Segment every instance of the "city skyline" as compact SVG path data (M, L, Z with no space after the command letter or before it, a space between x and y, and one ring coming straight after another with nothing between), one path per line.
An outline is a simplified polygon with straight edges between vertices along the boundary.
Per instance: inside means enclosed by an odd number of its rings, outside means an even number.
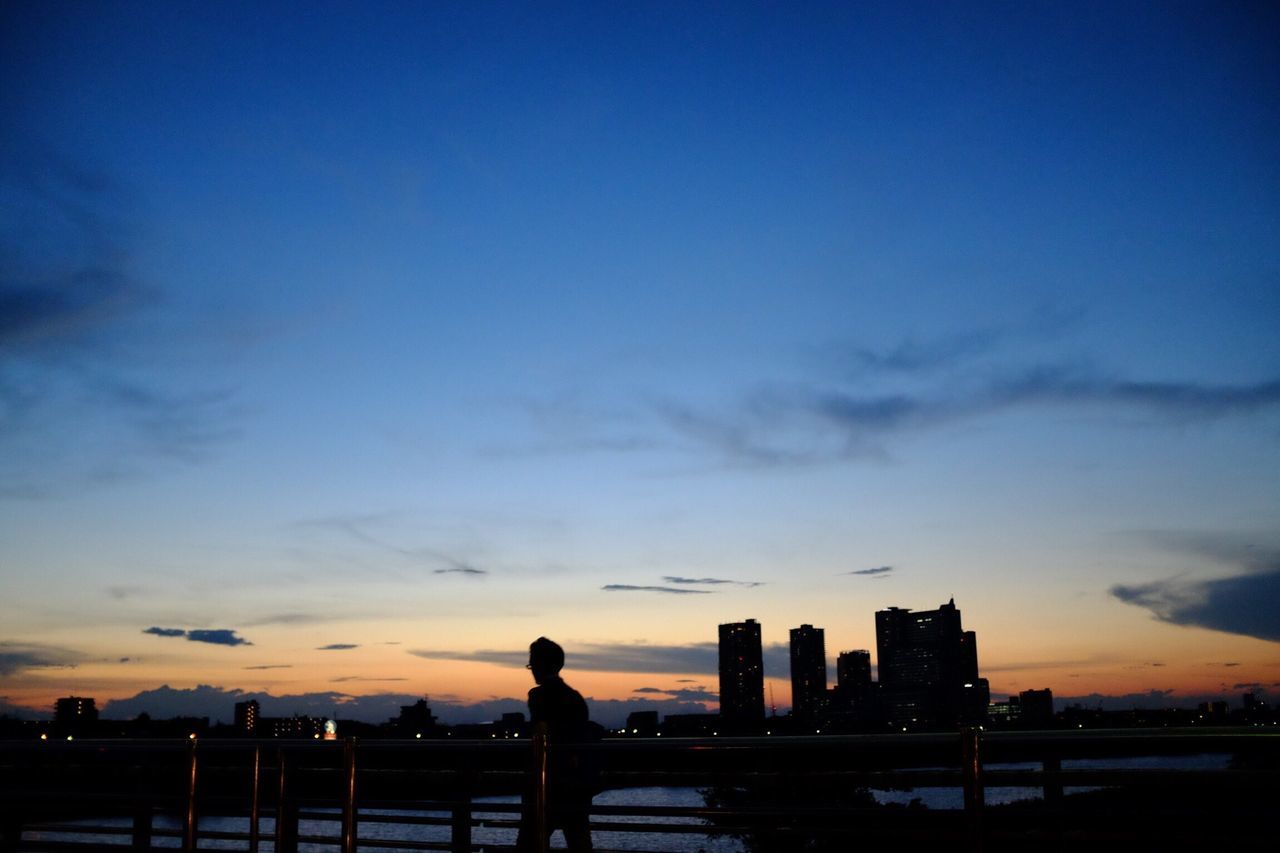
M715 625L760 620L766 702L789 705L788 629L822 626L828 653L876 647L874 611L962 600L995 697L1052 686L1056 698L1189 705L1250 690L1280 693L1280 102L1280 16L1273 4L841 4L332 4L305 13L277 4L137 3L4 3L0 18L0 444L0 713L46 712L59 696L96 696L99 708L282 696L356 711L431 695L441 709L518 707L531 684L523 666L531 640L548 635L568 650L567 680L605 708L692 709L717 693Z

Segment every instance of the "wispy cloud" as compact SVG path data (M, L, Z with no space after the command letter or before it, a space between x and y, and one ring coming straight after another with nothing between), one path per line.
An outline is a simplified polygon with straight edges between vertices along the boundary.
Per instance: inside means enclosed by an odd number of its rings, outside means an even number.
M886 565L870 568L850 571L845 574L857 576L882 577L894 571L894 567Z
M400 682L410 680L405 677L385 677L381 678L360 676L342 676L329 679L333 683L362 682Z
M646 687L636 688L632 693L643 694L659 694L683 701L700 702L704 701L719 702L718 692L708 690L704 685L694 688L670 688L666 689L653 687Z
M406 546L395 543L385 536L372 532L378 528L388 525L396 519L393 513L353 513L327 516L294 522L293 527L320 529L339 533L351 540L378 550L397 555L410 564L421 565L437 565L432 574L459 574L473 576L489 575L489 571L445 550L428 546Z
M359 648L359 644L339 643L333 643L315 648L318 650L349 650Z
M713 642L684 645L659 645L620 643L566 644L566 668L570 670L653 673L689 673L712 674L718 672L718 645ZM528 661L528 649L510 650L483 649L471 652L461 651L415 649L408 653L424 658L436 659L478 661L513 667L523 667Z
M169 638L184 637L190 641L210 644L231 646L252 645L247 639L239 636L235 630L227 629L196 629L166 628L153 626L143 630L144 634Z
M86 658L82 653L70 649L22 642L0 641L0 676L10 676L22 671L34 669L73 667Z
M268 670L292 668L294 666L290 664L269 664L265 665L255 665L242 667L246 670Z
M684 585L731 585L747 587L757 587L763 585L763 582L742 581L707 577L701 578L691 578L676 576L665 576L661 579L668 583Z
M876 392L839 386L825 387L802 384L756 390L744 396L736 407L714 410L667 399L653 404L652 412L661 424L693 448L713 452L727 460L753 466L809 464L825 460L883 455L883 443L892 436L1016 410L1050 407L1109 417L1140 414L1150 423L1184 423L1251 414L1280 405L1280 379L1237 385L1181 381L1136 380L1069 366L1051 365L1018 370L998 376L975 376L942 384L934 390L913 386Z
M285 612L283 613L269 614L248 620L243 623L246 627L256 627L270 625L300 625L313 624L336 621L339 617L311 613L297 612Z
M601 587L601 590L611 592L647 592L671 594L686 595L710 594L710 590L684 589L672 587L622 584L608 584Z

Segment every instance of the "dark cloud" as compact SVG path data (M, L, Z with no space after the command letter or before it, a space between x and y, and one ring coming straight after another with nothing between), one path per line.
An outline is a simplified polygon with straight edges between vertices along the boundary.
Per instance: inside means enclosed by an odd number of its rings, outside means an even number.
M763 585L763 582L753 582L714 578L689 578L677 576L663 576L662 580L668 583L684 585L731 585L747 587L757 587Z
M434 570L433 574L453 574L476 575L485 575L489 574L486 570L474 568L469 566L458 566L458 567L439 569Z
M283 664L271 664L269 665L255 665L242 667L246 670L267 670L291 668L294 666L293 665Z
M0 469L1 497L33 500L59 491L32 484L49 480L52 459L79 484L112 481L135 474L135 460L159 456L191 462L205 458L213 445L234 435L239 414L231 404L231 391L193 388L166 389L147 365L173 361L173 351L155 352L153 341L174 341L156 325L176 319L162 314L173 307L158 290L141 282L131 272L127 211L137 206L118 183L29 140L10 138L0 153L0 192L10 213L0 231L0 367L18 364L22 369L0 375L0 437L22 441L35 451L9 457ZM99 441L72 445L65 438L64 422L92 419Z
M224 629L192 629L187 632L187 637L189 641L228 646L253 645L247 640L238 636L234 630Z
M1109 593L1120 601L1147 609L1160 620L1174 624L1199 627L1280 642L1280 569L1266 571L1204 581L1173 579L1137 585L1114 585Z
M117 662L120 663L125 663L130 662L133 658L127 657L120 657Z
M144 588L133 586L108 586L105 591L112 598L118 600L123 600L136 597L145 594Z
M883 576L890 573L895 569L891 566L886 565L877 567L858 570L853 570L846 573L846 574L858 576Z
M33 669L73 667L84 660L85 656L80 652L68 649L29 643L0 641L0 676L10 676L22 671Z
M633 693L653 693L657 694L661 693L665 693L668 691L653 687L640 687L633 690Z
M671 587L619 584L609 584L601 587L602 591L617 592L650 592L687 595L692 594L710 594L710 590L683 589Z
M0 281L0 350L17 347L40 348L60 343L81 341L122 311L137 303L138 290L132 281L119 269L91 266L35 282L20 281L18 270L2 269Z
M359 644L334 643L318 647L317 650L349 650L359 648Z
M143 630L143 633L168 638L185 637L189 641L228 646L253 645L248 640L238 636L235 630L227 629L197 629L163 628L154 626Z

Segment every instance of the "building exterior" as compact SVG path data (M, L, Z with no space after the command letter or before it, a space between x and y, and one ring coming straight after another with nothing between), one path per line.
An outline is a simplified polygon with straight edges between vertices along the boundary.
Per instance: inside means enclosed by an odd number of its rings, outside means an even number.
M799 718L812 719L822 711L825 704L827 686L824 629L805 624L790 630L790 662L793 715Z
M719 625L719 659L720 717L730 725L746 725L762 723L765 717L762 651L760 625L752 618L744 622Z
M54 730L60 734L80 735L93 732L99 718L95 700L89 697L71 696L57 699L54 708Z
M1053 723L1054 716L1052 691L1047 688L1038 690L1033 689L1021 691L1018 698L1021 711L1021 722L1027 726L1047 726Z
M875 696L876 686L871 677L871 653L867 650L841 651L837 657L837 684L831 693L830 702L832 712L848 715L852 715L851 719L860 723L869 723L875 715Z
M233 725L238 735L249 737L255 736L258 732L258 726L260 715L260 707L256 699L235 703L234 709Z
M980 722L985 716L989 697L986 681L978 677L976 634L962 630L960 613L953 600L932 611L917 611L894 607L876 613L877 651L881 697L889 722L898 729L947 729L963 724Z

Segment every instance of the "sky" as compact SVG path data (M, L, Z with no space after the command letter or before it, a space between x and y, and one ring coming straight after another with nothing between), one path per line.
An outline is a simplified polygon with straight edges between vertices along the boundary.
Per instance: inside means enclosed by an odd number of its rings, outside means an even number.
M545 634L567 649L566 677L605 719L630 709L715 710L715 626L754 617L763 625L770 702L788 707L787 630L808 623L825 629L827 654L873 647L876 609L932 609L954 597L995 696L1037 687L1094 705L1183 704L1253 691L1280 698L1280 19L1273 5L1242 3L4 3L0 8L0 537L0 712L47 715L59 695L93 696L107 715L194 713L229 720L236 697L258 696L266 713L304 710L380 720L424 694L448 723L522 707L528 642Z

